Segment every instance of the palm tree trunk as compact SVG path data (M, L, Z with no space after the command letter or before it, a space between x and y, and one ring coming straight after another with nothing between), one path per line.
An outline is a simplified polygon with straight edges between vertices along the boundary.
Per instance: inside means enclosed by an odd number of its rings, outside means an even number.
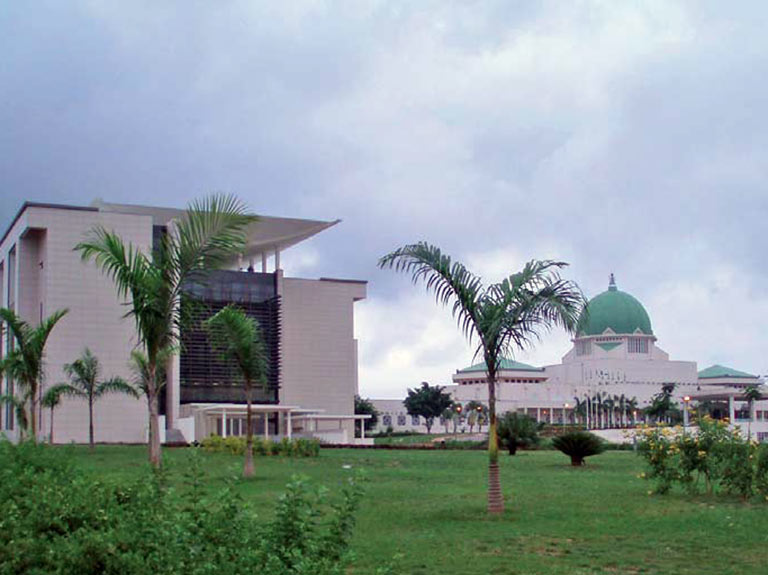
M31 387L30 408L30 429L31 437L34 444L37 440L37 410L36 412L37 404L37 385L33 384Z
M247 410L246 415L246 439L245 460L244 464L243 477L252 477L254 473L253 446L252 406L251 391L251 381L246 379L245 386Z
M496 398L496 373L489 370L488 377L489 407L489 435L488 439L489 461L488 502L487 510L491 514L501 514L504 510L504 498L501 490L500 477L498 463L498 439L497 435ZM490 366L490 361L485 364Z
M156 365L154 359L150 359L148 368L149 374L147 385L148 397L149 423L149 436L148 447L150 464L155 468L161 467L161 453L159 431L158 401L156 383Z
M93 399L92 394L89 398L89 447L92 452L95 447L94 429L93 416Z

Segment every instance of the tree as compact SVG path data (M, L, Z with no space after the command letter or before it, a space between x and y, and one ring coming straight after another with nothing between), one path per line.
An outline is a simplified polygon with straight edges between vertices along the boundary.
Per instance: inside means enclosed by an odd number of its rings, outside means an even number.
M210 336L214 349L218 350L222 359L235 361L243 381L246 404L246 444L243 477L252 477L254 473L253 450L252 389L255 383L266 389L269 365L266 347L259 324L255 319L248 316L241 310L229 304L203 323Z
M80 357L72 363L64 365L64 372L70 382L59 384L48 390L52 393L84 399L88 402L89 426L89 446L92 451L95 446L94 423L94 406L96 401L109 393L121 393L137 398L139 395L136 389L120 377L115 377L105 380L100 380L101 370L97 357L86 347Z
M554 437L552 443L555 448L570 457L572 466L582 466L586 457L602 453L605 449L605 444L599 437L589 432L583 431L577 431Z
M755 402L762 399L762 394L758 387L753 385L754 386L748 386L744 391L744 396L746 400L747 398L749 409L748 432L748 439L752 440L751 439L751 424L754 417L754 408Z
M443 412L440 417L441 418L441 422L444 426L446 434L450 433L450 425L454 418L456 414L454 410L453 406L448 406Z
M499 418L498 425L498 435L502 445L507 447L509 455L515 455L518 448L527 448L540 442L539 432L546 426L543 422L539 423L533 418L527 415L514 412L506 412Z
M421 386L415 390L408 389L406 398L404 404L409 415L424 417L428 433L430 433L435 418L440 416L446 408L452 404L452 400L450 394L444 392L444 387L437 385L431 386L426 382L422 382Z
M645 409L647 415L654 418L658 422L664 421L671 422L672 419L679 419L679 411L675 403L672 398L676 384L672 383L663 384L661 391L652 398L651 405Z
M476 400L470 400L465 407L470 428L470 433L472 433L474 425L478 425L479 431L481 432L485 414L487 413L487 409L484 404Z
M504 505L499 476L496 406L496 380L501 360L512 355L513 350L527 347L540 338L541 332L558 325L574 332L584 303L584 297L574 282L561 279L558 271L567 264L561 262L532 260L520 271L497 283L484 287L481 278L473 274L459 262L454 262L437 247L422 242L400 248L380 259L379 266L411 274L413 282L424 281L428 291L434 292L437 302L446 305L452 302L452 312L461 330L471 343L476 342L476 356L482 355L487 372L489 419L489 459L488 512L503 513Z
M157 372L161 355L171 356L168 350L175 350L178 343L178 335L191 320L181 304L182 295L191 298L184 290L186 282L203 280L207 272L227 264L245 249L246 228L256 217L247 214L244 205L233 196L216 194L204 199L192 202L182 217L172 222L167 233L162 235L158 245L148 255L132 244L126 244L118 235L101 227L94 228L89 239L75 246L84 260L93 260L102 271L112 279L121 298L126 299L129 306L128 316L133 317L147 362L146 386L149 424L149 459L153 466L159 467L161 463L159 428Z
M50 410L50 424L49 443L54 444L54 410L60 405L62 396L63 395L60 389L57 389L58 386L54 386L45 391L41 401L41 406Z
M364 429L369 432L376 428L378 421L378 412L372 402L368 399L362 399L359 395L355 395L354 412L357 415L370 415L370 418L362 421L362 425L364 425Z
M59 321L69 312L65 309L56 311L34 327L24 321L12 310L0 307L0 322L4 323L14 343L13 347L0 362L0 373L19 385L22 396L12 400L9 393L1 400L5 403L10 403L14 405L21 431L25 431L28 423L33 441L37 440L37 404L40 385L45 376L44 357L45 346L52 331ZM28 415L25 408L28 403L29 409Z
M639 404L637 397L633 396L632 398L626 399L625 404L625 412L628 417L631 417L632 425L636 425L636 412L638 408Z

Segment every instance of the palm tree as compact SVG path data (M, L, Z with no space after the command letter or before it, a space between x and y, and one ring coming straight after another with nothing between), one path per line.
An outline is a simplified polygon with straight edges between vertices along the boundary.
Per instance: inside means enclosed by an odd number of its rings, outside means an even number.
M16 402L7 396L1 401L14 404L21 431L25 430L28 422L32 440L37 441L37 415L38 391L44 376L44 352L47 341L56 324L69 312L65 309L58 310L34 327L24 321L11 309L0 308L0 322L5 323L14 343L13 347L0 362L0 375L4 375L21 386L22 395ZM25 405L29 403L29 411L27 416Z
M217 194L191 203L183 216L173 222L150 255L131 244L125 244L119 236L101 227L93 228L90 238L76 246L84 260L94 260L98 267L114 281L119 296L127 300L129 311L127 315L133 317L147 362L146 386L149 423L149 458L154 467L159 467L161 462L158 405L158 369L160 360L168 351L177 347L179 334L190 320L181 304L182 295L189 297L183 290L188 281L202 281L209 270L221 267L231 261L232 257L244 251L248 224L255 221L255 217L247 214L244 206L236 197Z
M630 399L626 399L625 404L625 408L627 416L631 416L632 426L636 425L637 423L635 415L638 408L639 403L637 398L638 397L634 396Z
M58 389L59 386L53 386L47 390L43 395L41 402L42 407L50 409L50 424L49 443L54 444L54 410L60 405L63 393L61 389Z
M757 386L748 386L744 391L744 396L746 400L747 398L749 409L748 432L748 439L752 440L751 439L751 423L753 419L754 413L754 406L755 402L762 399L762 394Z
M139 395L136 389L120 377L115 377L105 380L100 380L101 369L98 358L86 347L80 357L72 363L64 365L64 373L71 382L59 384L51 388L49 392L83 399L88 402L89 426L89 446L92 451L95 447L94 424L94 405L96 401L108 393L122 393L137 398Z
M254 473L253 452L252 387L255 382L265 388L267 384L268 359L266 348L258 322L236 307L226 306L211 317L204 324L211 337L213 347L218 350L223 360L234 360L243 379L246 403L246 445L243 477L252 477Z
M482 412L484 407L482 403L476 400L469 401L465 407L468 419L468 423L470 427L470 433L472 433L475 425L479 425L477 426L480 427L480 416Z
M586 402L581 400L578 396L574 396L574 403L575 401L574 410L574 419L579 418L582 420L582 424L586 422L585 416L586 408Z
M489 513L502 513L504 506L499 476L496 404L496 376L503 358L512 355L513 350L527 347L545 331L559 324L571 332L575 329L584 301L583 295L573 282L561 279L558 271L567 264L561 262L532 260L520 271L497 283L484 287L481 279L470 272L459 262L454 262L437 247L423 242L404 246L379 259L379 267L392 269L410 274L414 282L424 280L428 291L434 292L438 302L446 305L452 302L452 312L461 330L471 343L477 340L476 356L482 355L486 366L488 386L489 430L489 464L488 509Z
M615 407L615 400L611 397L607 397L603 402L603 406L605 413L605 428L613 428L613 414Z

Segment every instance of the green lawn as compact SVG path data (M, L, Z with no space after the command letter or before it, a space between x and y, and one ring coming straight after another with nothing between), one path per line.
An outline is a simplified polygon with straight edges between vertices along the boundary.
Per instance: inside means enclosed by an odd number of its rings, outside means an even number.
M257 477L250 481L236 480L237 489L269 515L273 500L293 473L305 475L334 490L353 469L364 469L368 477L366 496L361 507L353 547L355 558L349 574L371 573L397 556L398 572L410 574L442 573L591 574L765 574L768 570L768 504L747 504L725 497L691 499L681 493L667 496L648 496L649 484L636 476L643 470L643 463L633 452L609 452L591 459L588 468L571 468L563 455L552 451L528 452L502 459L502 480L509 510L502 518L488 519L485 514L485 453L474 451L323 450L316 459L257 458ZM108 478L130 477L144 466L144 447L100 447L91 455L82 447L73 452L78 464ZM239 474L241 461L238 457L206 454L212 490ZM185 450L164 450L168 468L178 476L188 454Z

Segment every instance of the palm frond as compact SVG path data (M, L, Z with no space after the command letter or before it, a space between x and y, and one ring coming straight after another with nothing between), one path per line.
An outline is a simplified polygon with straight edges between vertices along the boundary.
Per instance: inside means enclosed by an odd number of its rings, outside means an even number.
M248 316L241 310L231 305L223 308L203 323L213 346L219 353L223 360L232 359L237 363L244 377L248 380L265 384L268 367L268 356L259 324L255 319Z
M54 408L60 404L62 397L68 396L73 397L83 398L87 397L83 391L69 384L61 383L48 388L43 395L42 400L42 406L48 408Z
M379 259L378 266L383 269L387 268L410 274L414 284L424 280L428 291L434 292L437 302L445 306L453 300L452 313L464 335L471 341L474 335L483 338L477 326L479 307L479 299L483 291L483 286L480 278L471 273L459 262L453 262L448 254L443 254L440 249L425 242L403 246Z
M10 394L0 395L0 404L5 405L11 405L14 410L17 422L21 430L25 431L28 429L29 425L28 417L26 407L27 400Z
M97 384L94 389L94 398L98 398L108 393L120 393L129 395L135 398L139 398L139 392L136 388L120 377L115 377Z

